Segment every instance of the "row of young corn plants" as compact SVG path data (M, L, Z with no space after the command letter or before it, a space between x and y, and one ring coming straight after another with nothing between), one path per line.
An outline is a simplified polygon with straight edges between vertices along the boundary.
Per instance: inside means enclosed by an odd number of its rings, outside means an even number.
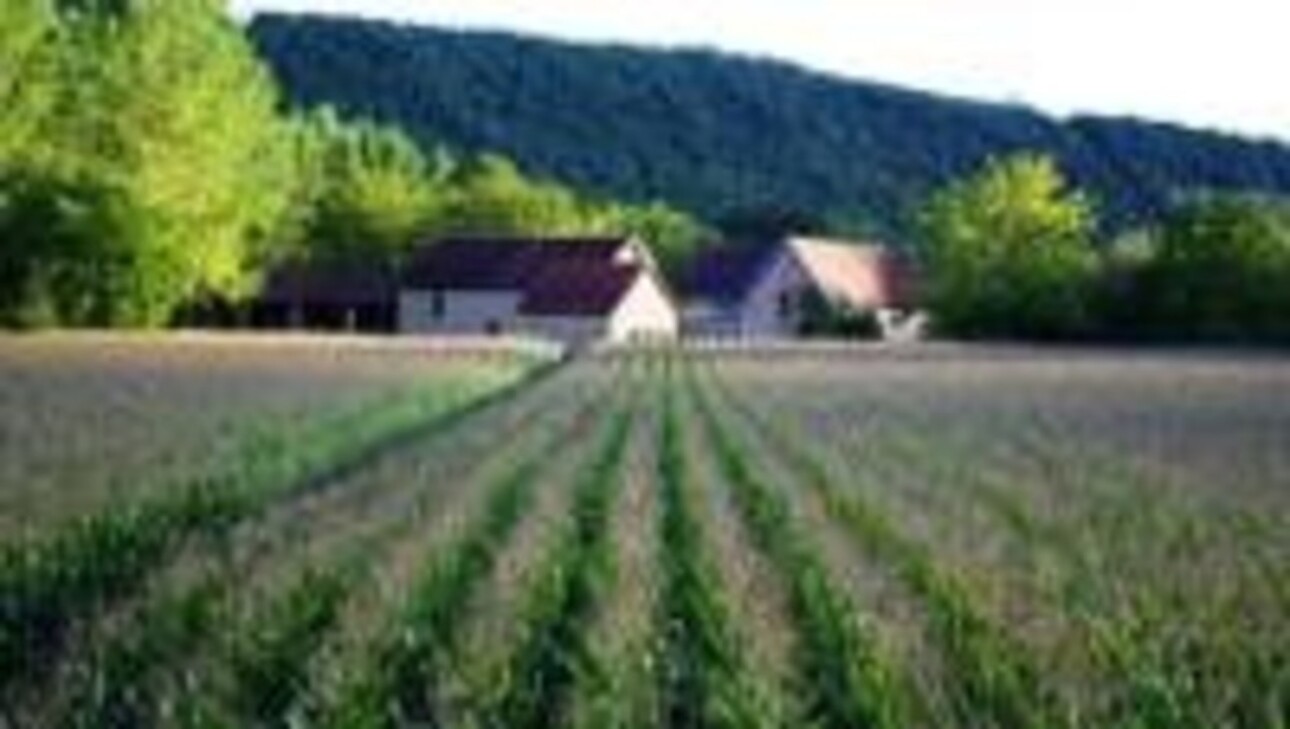
M34 708L30 714L8 717L15 727L58 726L79 729L122 729L154 725L159 718L159 709L147 687L158 679L172 661L194 649L224 620L228 586L204 572L189 588L171 592L159 598L137 616L142 629L128 631L125 637L92 647L83 661L75 665L65 695L48 697L54 705Z
M926 433L932 422L888 409L883 412L888 427L881 444L884 457L926 474L933 486L925 504L936 502L944 513L953 513L964 504L980 506L1005 528L999 532L1015 543L1044 608L1066 620L1091 666L1075 661L1076 675L1063 674L1062 699L1072 722L1093 722L1100 726L1150 727L1275 726L1286 723L1287 710L1286 646L1245 643L1248 627L1259 620L1239 605L1216 607L1222 599L1174 593L1151 580L1130 584L1118 565L1107 563L1108 542L1116 541L1089 516L1078 522L1042 518L1018 496L1022 485L1049 491L1048 497L1072 505L1091 501L1098 520L1109 519L1121 530L1134 527L1126 548L1145 540L1167 540L1170 530L1183 529L1196 518L1146 490L1108 452L1095 459L1072 448L1058 431L993 425L990 435L939 426L934 447L915 432ZM829 448L850 448L855 443L831 439ZM980 470L963 469L970 461L982 464ZM1172 568L1161 575L1167 586ZM1071 684L1093 682L1081 689Z
M658 630L659 727L692 728L750 729L770 725L750 675L752 668L732 626L731 613L705 534L705 525L697 505L693 472L684 447L686 435L678 411L676 390L670 367L664 378L658 440L660 571Z
M799 438L720 388L734 412L754 429L821 499L827 510L867 552L889 564L910 590L924 601L933 633L945 658L954 669L955 685L950 687L956 712L965 722L1004 727L1050 727L1069 723L1027 651L1002 627L990 620L977 606L969 590L951 574L940 568L928 547L905 536L883 512L853 491L840 488L821 460Z
M456 383L438 383L406 393L396 401L384 400L307 424L297 432L271 434L252 441L225 475L180 485L164 496L144 503L121 506L55 531L52 535L0 548L0 689L9 689L16 681L39 680L51 669L68 627L77 617L93 615L127 594L135 592L150 572L166 562L192 536L225 534L231 526L274 501L337 482L389 450L454 425L490 403L510 396L544 369L508 384L483 376Z
M408 724L438 726L447 722L448 699L445 690L471 600L490 573L503 550L534 503L537 478L550 464L550 453L566 441L578 437L595 417L595 400L582 403L566 424L556 427L552 435L524 448L485 490L483 507L457 540L431 554L420 574L414 577L407 600L395 618L373 640L371 647L332 697L323 697L313 711L318 725L341 727L394 727Z
M856 607L836 585L810 536L803 530L785 494L765 482L744 452L747 446L722 419L690 374L686 380L701 420L710 435L720 469L732 489L736 503L757 544L776 567L787 585L789 609L798 633L796 657L802 681L804 711L810 722L823 727L906 727L918 713L908 682L883 654L871 629L859 619Z
M1008 441L1012 457L1050 475L1050 487L1070 491L1082 486L1090 515L1077 524L1055 524L1035 519L1033 543L1057 557L1048 577L1054 608L1066 611L1082 630L1101 681L1099 701L1086 712L1101 726L1172 729L1229 726L1285 727L1290 724L1290 642L1285 634L1267 630L1279 621L1276 587L1269 588L1267 566L1245 556L1263 542L1256 530L1239 528L1239 514L1205 511L1179 502L1166 484L1145 485L1130 463L1108 448L1074 447L1037 412L1026 420L1030 426ZM1183 576L1214 551L1241 555L1210 580ZM1115 554L1129 554L1133 564L1117 563ZM1222 544L1224 534L1236 543Z
M624 729L657 725L657 702L653 619L656 612L658 535L656 447L658 408L646 405L637 416L623 470L622 492L610 518L609 528L614 570L604 605L589 628L587 661L575 684L566 726L572 729ZM650 367L650 360L642 359L637 365Z
M485 725L521 729L565 726L569 698L577 678L589 669L591 650L587 642L590 625L597 615L607 589L612 582L615 565L609 531L610 519L622 480L622 467L633 420L630 403L625 410L615 414L589 462L579 475L573 490L572 523L550 555L527 599L523 614L524 629L518 646L509 659L504 682L494 705L485 708Z
M357 564L326 569L307 568L283 594L271 602L240 631L229 637L219 657L227 667L226 682L215 687L197 686L195 690L181 693L176 707L186 726L288 727L292 722L291 710L306 687L306 669L310 658L317 650L323 637L334 625L344 601L359 580Z
M309 515L303 533L286 526L247 524L248 534L231 534L244 558L235 558L222 548L198 561L200 579L184 581L184 571L160 576L138 607L111 618L117 629L105 625L83 637L89 647L71 658L57 694L71 694L52 702L38 692L28 699L36 724L55 723L61 726L146 726L161 712L202 719L207 726L221 716L225 725L271 725L282 722L292 697L302 689L304 668L349 594L369 583L372 564L390 545L422 521L426 499L438 491L431 482L408 489L384 464L346 489L367 494L359 511L345 500L328 502L327 510L351 515L339 532L320 523L321 513ZM559 391L551 390L516 402L510 415L495 409L503 439L535 427ZM281 573L288 585L282 590L270 582L258 597L247 582L262 581L261 572ZM489 460L453 455L459 466L444 476L461 477ZM319 541L333 543L301 568L293 554ZM182 641L168 629L158 641L153 625L176 625L191 628ZM249 601L266 603L246 617L237 615L236 603ZM167 678L181 669L189 678L178 688ZM414 463L423 456L408 452L389 461ZM194 658L213 675L182 666ZM399 489L367 487L363 482L401 484ZM476 452L464 431L458 435L469 452ZM179 585L166 585L177 577Z
M1038 580L1036 596L1046 608L1064 616L1082 636L1083 647L1115 686L1098 690L1110 694L1109 705L1099 706L1103 699L1068 701L1070 716L1114 726L1159 727L1208 726L1191 713L1177 691L1175 673L1147 643L1163 626L1144 619L1153 614L1163 621L1171 620L1166 612L1148 605L1155 600L1140 592L1128 603L1124 589L1112 584L1115 569L1102 563L1108 534L1080 534L1072 524L1041 519L1018 495L1019 484L1028 483L1049 489L1066 488L1064 499L1068 504L1097 497L1072 482L1070 461L1058 458L1042 471L1049 476L1037 482L1035 474L1017 473L1017 463L998 463L998 458L1016 457L1017 444L998 432L988 444L969 434L940 428L933 447L913 432L921 425L891 414L888 420L902 420L882 441L883 455L923 472L931 487L924 503L938 504L945 513L953 513L965 504L979 506L1003 528L998 533L1015 543L1016 551L1031 569L1028 579ZM1107 506L1127 517L1133 487L1122 483L1122 495L1101 497L1116 502ZM964 462L981 462L982 468L975 470L961 468ZM999 468L1013 481L1007 484L1000 481ZM1041 445L1044 460L1055 457ZM846 447L846 443L832 442L831 447ZM1096 544L1082 543L1090 537Z
M158 684L178 679L171 671L175 662L199 648L214 633L230 627L225 583L208 579L191 589L157 602L141 616L144 626L103 647L85 664L94 672L79 676L55 723L67 727L131 729L150 726L285 726L280 718L299 685L302 656L314 648L316 636L330 626L351 579L338 571L308 570L243 633L227 636L232 681L216 695L202 695L198 701L158 700Z

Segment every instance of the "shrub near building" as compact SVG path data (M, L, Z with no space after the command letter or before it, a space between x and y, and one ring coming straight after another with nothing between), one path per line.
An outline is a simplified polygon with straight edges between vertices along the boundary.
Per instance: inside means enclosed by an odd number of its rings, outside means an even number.
M1127 303L1137 312L1141 334L1157 339L1238 342L1290 342L1290 211L1274 202L1228 196L1203 199L1188 203L1171 214L1152 238L1152 252L1131 279Z

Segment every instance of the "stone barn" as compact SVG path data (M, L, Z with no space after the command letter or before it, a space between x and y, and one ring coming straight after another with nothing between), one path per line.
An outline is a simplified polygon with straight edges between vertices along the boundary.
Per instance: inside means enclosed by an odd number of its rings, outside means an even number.
M516 334L549 338L572 344L674 339L679 333L679 312L648 249L634 237L452 237L431 242L415 252L403 276L398 297L398 319L400 332L448 334Z
M704 250L691 265L683 285L685 296L684 329L688 335L715 337L786 338L801 334L813 298L853 312L872 312L888 334L915 308L916 270L905 257L881 245L803 237L792 237L761 243L727 243Z

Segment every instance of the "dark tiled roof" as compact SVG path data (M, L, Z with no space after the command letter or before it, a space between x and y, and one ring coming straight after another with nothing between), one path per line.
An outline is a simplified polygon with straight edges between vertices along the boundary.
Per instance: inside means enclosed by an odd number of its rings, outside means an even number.
M352 262L297 262L283 263L271 270L266 277L258 299L265 304L297 304L304 303L329 305L391 304L397 300L398 278L395 272L387 266L376 264L365 265Z
M912 308L922 305L923 285L923 271L915 261L905 254L895 253L883 258L881 266L882 274L887 284L887 293L889 305L905 308Z
M520 307L521 314L544 316L600 316L610 314L640 275L648 275L640 265L614 265L610 262L591 260L573 260L546 265L529 279L524 289Z
M776 255L782 251L793 255L816 285L823 291L859 306L913 306L917 301L920 271L909 258L898 251L876 244L798 237L792 237L776 241L757 243L726 243L705 249L693 261L682 283L685 296L729 306L741 302Z
M441 239L423 247L414 254L404 276L404 285L416 289L497 290L523 288L529 278L549 265L588 261L612 264L616 254L628 244L628 237L551 237L547 238L495 237L456 237Z
M723 303L735 303L742 299L780 248L777 243L725 243L703 249L694 259L683 277L682 290L687 297L702 299Z

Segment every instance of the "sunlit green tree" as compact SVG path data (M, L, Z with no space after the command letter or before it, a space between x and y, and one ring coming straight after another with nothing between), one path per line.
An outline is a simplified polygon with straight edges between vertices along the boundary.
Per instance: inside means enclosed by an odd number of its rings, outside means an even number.
M323 108L302 116L292 122L299 183L293 203L300 221L297 236L311 258L363 259L396 264L416 240L436 227L436 220L446 203L447 179L455 165L446 151L428 159L412 141L395 129L365 121L343 122L332 109Z
M40 154L10 155L0 199L6 227L0 233L6 260L23 262L5 266L5 275L25 278L1 282L43 303L9 308L2 316L13 324L25 309L50 312L56 322L78 325L160 325L186 300L209 294L236 296L248 291L288 201L292 170L272 83L240 31L216 0L121 0L117 2L68 2L37 7L37 20L44 23L25 58L41 60L39 75L25 66L17 85L26 89L26 78L38 79L59 113L43 114L26 145ZM47 282L69 278L98 281L98 285L69 299L67 289ZM38 206L42 219L20 208L29 203ZM41 227L59 234L43 241Z
M1083 196L1069 189L1053 161L1042 156L1022 155L989 162L978 174L952 184L935 195L923 212L922 223L928 248L930 275L929 299L939 328L955 335L1033 338L1050 338L1077 335L1090 323L1089 289L1095 267L1090 241L1095 223L1091 206Z

